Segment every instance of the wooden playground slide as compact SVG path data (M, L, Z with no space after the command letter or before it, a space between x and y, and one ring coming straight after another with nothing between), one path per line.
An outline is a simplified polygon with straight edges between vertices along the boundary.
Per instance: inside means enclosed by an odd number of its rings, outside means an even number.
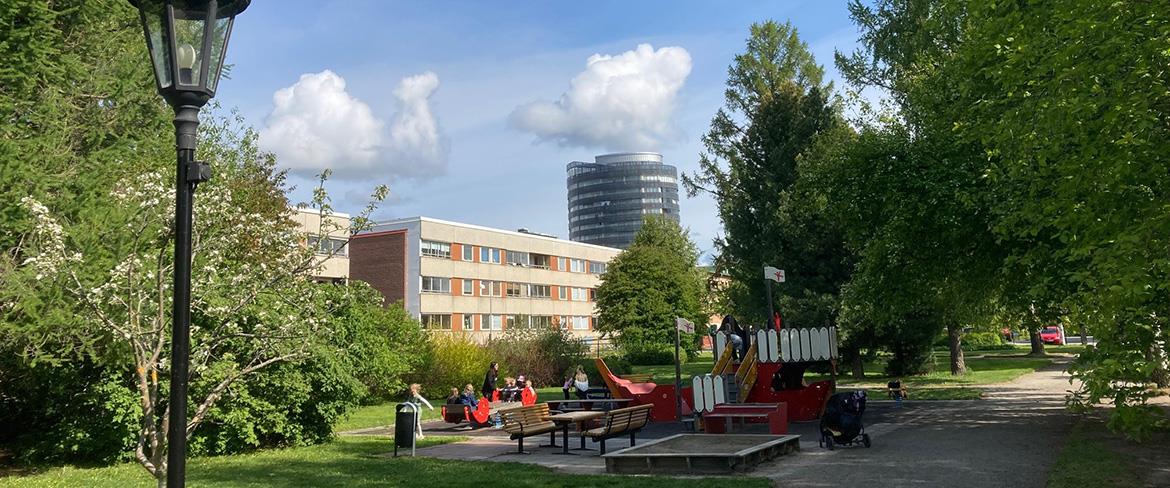
M732 353L733 347L732 343L728 342L719 357L712 370L712 375L722 375L733 366L732 361Z

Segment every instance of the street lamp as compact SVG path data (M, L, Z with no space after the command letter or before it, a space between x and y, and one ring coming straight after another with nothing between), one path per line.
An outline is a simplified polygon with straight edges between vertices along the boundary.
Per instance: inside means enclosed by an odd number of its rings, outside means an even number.
M209 165L194 160L199 111L214 95L224 62L227 44L234 17L247 8L251 0L129 0L139 11L159 93L173 107L177 155L175 221L174 293L172 323L172 347L168 421L167 486L173 488L185 486L185 471L189 345L192 205L195 188L200 183L210 179L211 173Z

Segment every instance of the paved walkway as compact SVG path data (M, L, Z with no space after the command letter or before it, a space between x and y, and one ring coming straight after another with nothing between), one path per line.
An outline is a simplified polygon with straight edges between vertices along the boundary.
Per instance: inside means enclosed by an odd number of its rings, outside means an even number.
M1062 369L1068 361L1059 358L1056 364L1008 383L983 387L986 393L984 400L908 402L900 409L888 401L871 401L865 419L874 447L844 447L831 452L817 447L817 422L792 423L792 432L802 435L801 452L762 465L748 475L771 478L780 487L889 486L1012 487L1044 487L1049 470L1074 419L1063 406L1064 393L1072 387ZM535 447L550 440L547 436L530 437L525 444L531 455L513 454L517 445L497 429L481 429L471 432L452 430L441 424L427 424L427 435L470 435L470 441L420 449L417 455L453 459L535 463L574 473L604 473L604 463L595 451L568 456L556 454L560 449ZM678 425L651 424L638 441L669 436L682 430ZM609 451L627 447L628 440L616 439L606 442ZM570 434L570 447L576 447L579 441Z

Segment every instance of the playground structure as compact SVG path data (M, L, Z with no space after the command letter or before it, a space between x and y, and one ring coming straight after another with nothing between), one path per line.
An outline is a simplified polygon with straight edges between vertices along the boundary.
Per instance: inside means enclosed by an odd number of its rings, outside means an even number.
M754 339L741 359L736 360L732 343L724 332L715 336L715 363L711 374L692 378L692 387L682 388L682 416L706 413L727 412L726 404L786 404L786 420L811 421L821 417L828 397L835 391L835 381L827 380L805 385L804 372L810 365L827 364L834 368L838 353L835 327L798 329L758 330L751 335ZM660 385L650 382L634 382L612 374L602 358L596 358L598 369L614 397L632 399L631 405L654 404L650 418L656 422L677 420L674 385Z

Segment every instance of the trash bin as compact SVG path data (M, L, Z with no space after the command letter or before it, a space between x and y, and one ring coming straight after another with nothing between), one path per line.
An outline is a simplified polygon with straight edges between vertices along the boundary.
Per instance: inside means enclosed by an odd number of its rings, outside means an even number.
M398 448L411 448L411 456L414 456L415 446L415 427L418 410L415 405L408 403L401 403L396 406L394 437L395 448L393 456L397 456Z

